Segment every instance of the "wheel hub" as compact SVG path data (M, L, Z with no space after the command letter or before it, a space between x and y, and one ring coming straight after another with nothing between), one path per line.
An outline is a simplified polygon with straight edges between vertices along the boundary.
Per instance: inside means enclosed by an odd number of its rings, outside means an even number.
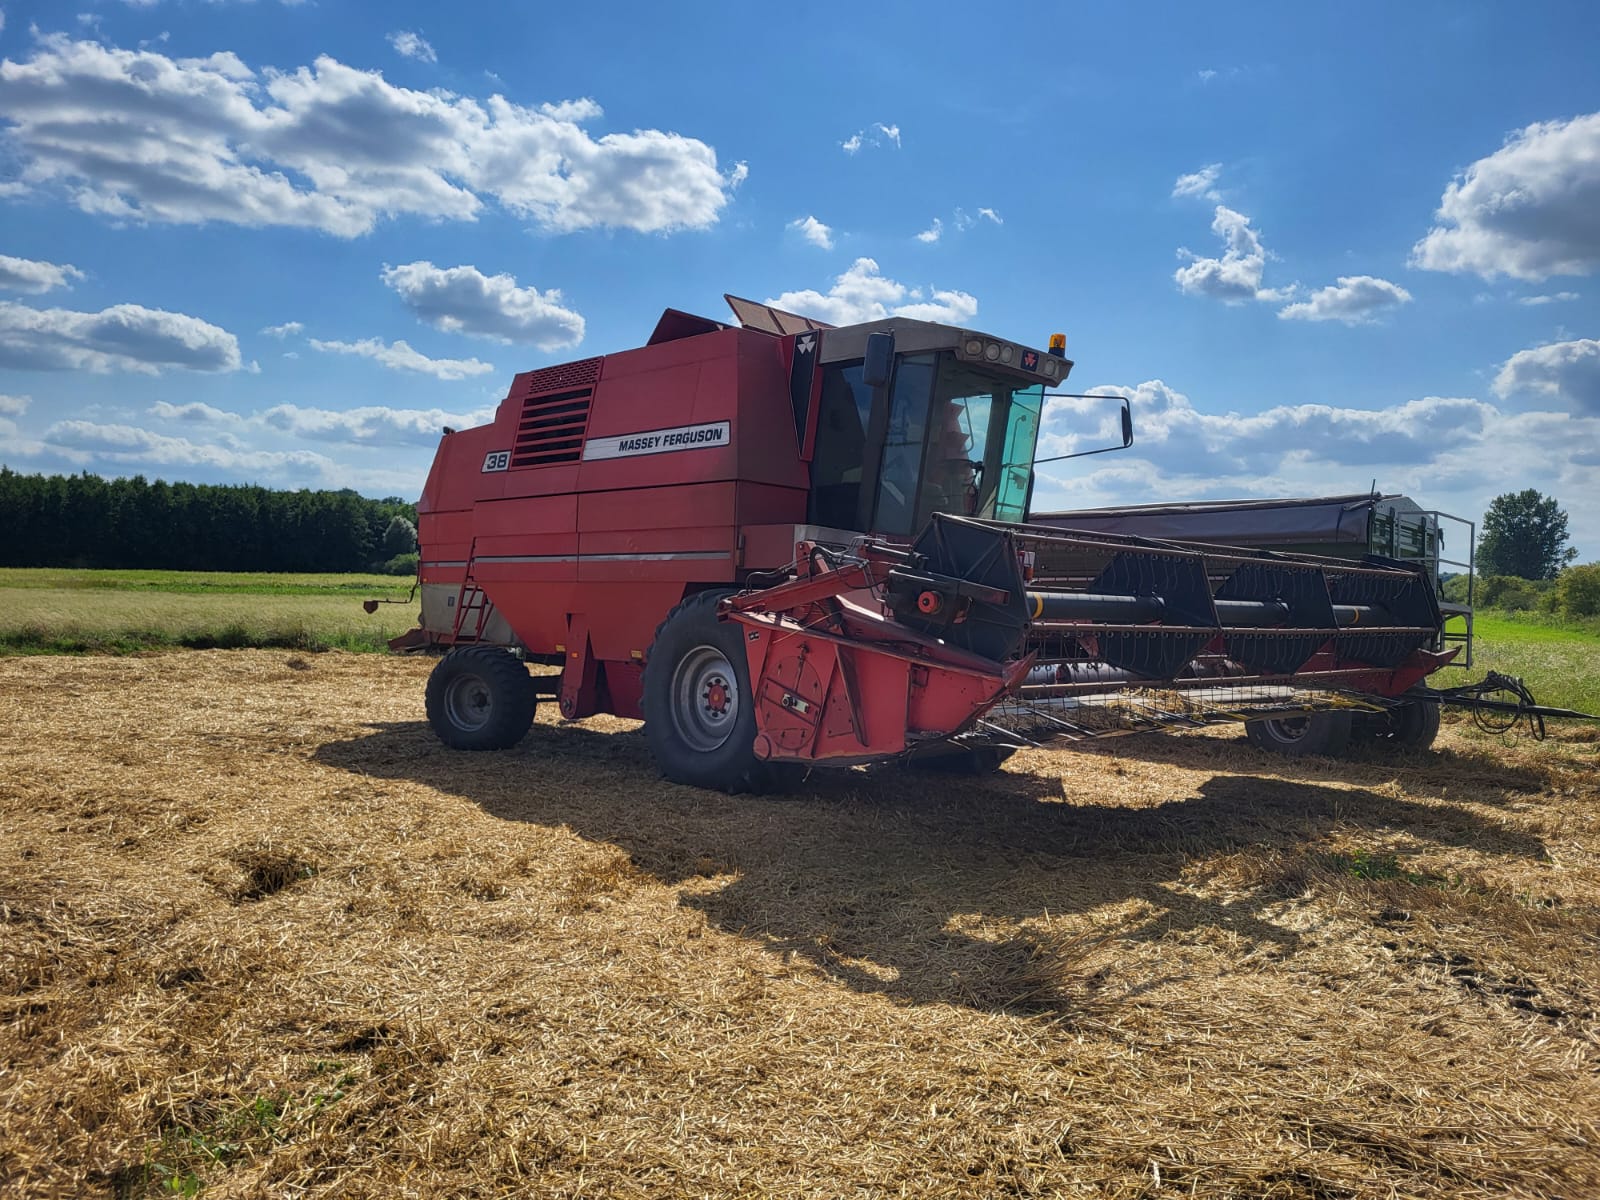
M1310 721L1308 717L1302 717L1277 718L1268 722L1282 741L1298 741L1306 736L1310 728Z
M476 676L463 675L451 681L445 693L445 704L449 718L456 726L465 730L479 730L489 722L493 708L493 700L489 689L484 680Z
M739 716L740 698L736 675L727 657L717 647L701 645L683 656L673 673L671 718L678 736L691 748L702 753L717 750L727 741Z

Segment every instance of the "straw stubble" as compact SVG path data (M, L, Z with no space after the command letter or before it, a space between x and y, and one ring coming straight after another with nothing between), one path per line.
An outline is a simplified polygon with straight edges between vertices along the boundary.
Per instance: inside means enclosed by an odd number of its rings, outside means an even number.
M421 721L426 661L220 650L133 658L43 658L0 662L0 865L0 1191L43 1194L705 1196L1579 1196L1600 1191L1596 1022L1600 849L1593 741L1510 748L1447 729L1438 752L1389 761L1283 763L1225 736L1126 739L1085 753L1017 755L991 780L947 779L891 770L817 773L791 798L730 797L662 783L633 724L604 718L564 725L548 710L518 750L474 756L444 750Z

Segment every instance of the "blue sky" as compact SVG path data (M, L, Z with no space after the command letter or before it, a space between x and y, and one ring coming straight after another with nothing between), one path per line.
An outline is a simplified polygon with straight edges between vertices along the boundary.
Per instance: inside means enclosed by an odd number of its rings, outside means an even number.
M1584 560L1600 558L1600 40L1590 4L1005 6L705 4L663 22L659 6L360 4L320 0L0 0L0 458L10 467L417 494L441 424L484 420L516 371L639 344L667 305L721 317L724 290L848 321L904 310L1036 343L1064 329L1078 387L1132 396L1139 442L1131 452L1047 467L1035 502L1057 506L1385 488L1476 518L1495 493L1534 486L1562 501ZM1057 454L1095 437L1098 415L1064 403L1047 414L1045 446Z

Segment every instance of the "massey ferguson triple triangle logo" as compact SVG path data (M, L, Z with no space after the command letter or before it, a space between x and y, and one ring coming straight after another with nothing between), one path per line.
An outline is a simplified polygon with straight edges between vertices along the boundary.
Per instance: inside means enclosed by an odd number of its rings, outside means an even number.
M691 450L725 446L730 445L730 422L717 422L589 439L585 443L582 458L586 461Z

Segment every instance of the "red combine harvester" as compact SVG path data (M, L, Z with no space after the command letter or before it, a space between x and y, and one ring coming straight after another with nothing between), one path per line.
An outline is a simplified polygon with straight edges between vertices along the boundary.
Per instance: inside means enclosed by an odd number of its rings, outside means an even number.
M538 697L554 695L567 720L604 712L642 719L661 771L678 782L733 790L769 784L784 768L911 758L985 769L1018 746L1224 721L1291 721L1312 712L1387 714L1396 729L1425 728L1441 697L1420 684L1451 658L1431 577L1414 564L1368 555L1359 562L1027 525L1041 415L1072 367L1058 334L1047 352L954 326L897 318L838 328L730 296L738 327L668 309L643 347L517 375L492 424L444 435L420 502L422 626L395 643L398 649L448 649L427 683L427 715L443 741L462 750L510 747L529 731ZM1515 715L1532 703L1471 700ZM527 663L561 667L559 674L530 675ZM1131 419L1124 401L1123 445L1132 443Z

